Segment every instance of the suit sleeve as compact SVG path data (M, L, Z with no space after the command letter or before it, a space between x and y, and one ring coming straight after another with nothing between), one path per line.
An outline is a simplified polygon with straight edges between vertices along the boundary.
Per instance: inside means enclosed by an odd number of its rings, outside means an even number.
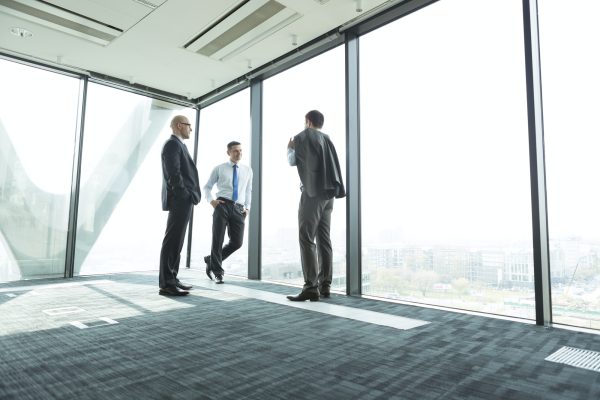
M327 168L329 175L329 184L334 188L333 192L334 198L342 198L346 196L346 194L342 176L342 172L337 154L335 147L333 143L327 135L326 140L327 155L326 160Z
M170 141L165 144L162 156L165 169L167 184L172 190L175 196L182 198L189 194L185 188L181 171L181 148L175 141Z

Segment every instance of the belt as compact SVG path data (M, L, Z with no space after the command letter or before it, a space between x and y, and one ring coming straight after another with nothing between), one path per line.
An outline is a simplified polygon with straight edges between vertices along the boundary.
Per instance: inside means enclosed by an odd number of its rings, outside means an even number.
M233 200L222 197L218 197L217 200L224 201L226 203L243 207L243 205L239 203L233 201Z
M236 210L239 214L244 215L244 205L241 204L229 199L223 197L219 197L216 199L222 201L226 204L233 206L234 210Z

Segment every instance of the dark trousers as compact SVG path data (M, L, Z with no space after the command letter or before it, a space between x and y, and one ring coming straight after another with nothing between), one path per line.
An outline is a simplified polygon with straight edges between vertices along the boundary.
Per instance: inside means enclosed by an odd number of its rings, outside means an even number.
M330 237L331 216L333 209L334 199L325 199L317 197L309 197L306 192L302 192L298 212L299 238L302 268L305 282L303 290L314 290L318 289L328 291L332 280L332 247Z
M186 199L175 199L171 205L168 215L166 230L162 245L160 256L159 279L159 287L163 288L175 286L178 281L177 276L179 270L180 256L185 238L185 235L191 214L193 204L190 198Z
M225 203L221 203L215 208L213 213L212 236L212 241L210 261L210 269L217 275L223 275L224 271L222 267L222 262L242 246L245 223L245 216L242 206L226 199ZM224 238L226 229L228 234L229 240L227 244L223 247Z

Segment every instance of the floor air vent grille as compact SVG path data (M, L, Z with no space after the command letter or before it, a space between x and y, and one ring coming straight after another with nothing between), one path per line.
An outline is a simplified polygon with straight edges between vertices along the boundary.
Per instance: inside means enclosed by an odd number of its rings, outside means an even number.
M600 352L564 346L560 349L546 358L545 360L569 365L594 371L600 372Z

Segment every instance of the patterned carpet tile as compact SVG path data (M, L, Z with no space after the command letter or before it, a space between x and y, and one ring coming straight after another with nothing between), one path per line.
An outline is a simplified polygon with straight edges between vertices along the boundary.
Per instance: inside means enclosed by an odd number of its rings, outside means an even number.
M340 305L428 321L430 324L407 330L400 330L240 296L227 296L215 290L201 288L184 298L158 297L155 276L144 274L125 274L101 278L100 282L82 279L79 286L52 288L52 279L44 282L45 287L18 292L18 285L11 286L19 296L2 299L0 321L0 399L355 399L524 399L600 399L600 373L546 361L545 357L564 345L600 351L600 336L497 319L337 295L326 301ZM283 294L295 294L297 289L268 283L233 280L227 283ZM78 306L85 311L70 314L48 315L44 310ZM87 322L91 328L81 329L71 324L74 320ZM203 279L200 273L188 272L187 280ZM115 319L116 324L101 324L99 318Z

